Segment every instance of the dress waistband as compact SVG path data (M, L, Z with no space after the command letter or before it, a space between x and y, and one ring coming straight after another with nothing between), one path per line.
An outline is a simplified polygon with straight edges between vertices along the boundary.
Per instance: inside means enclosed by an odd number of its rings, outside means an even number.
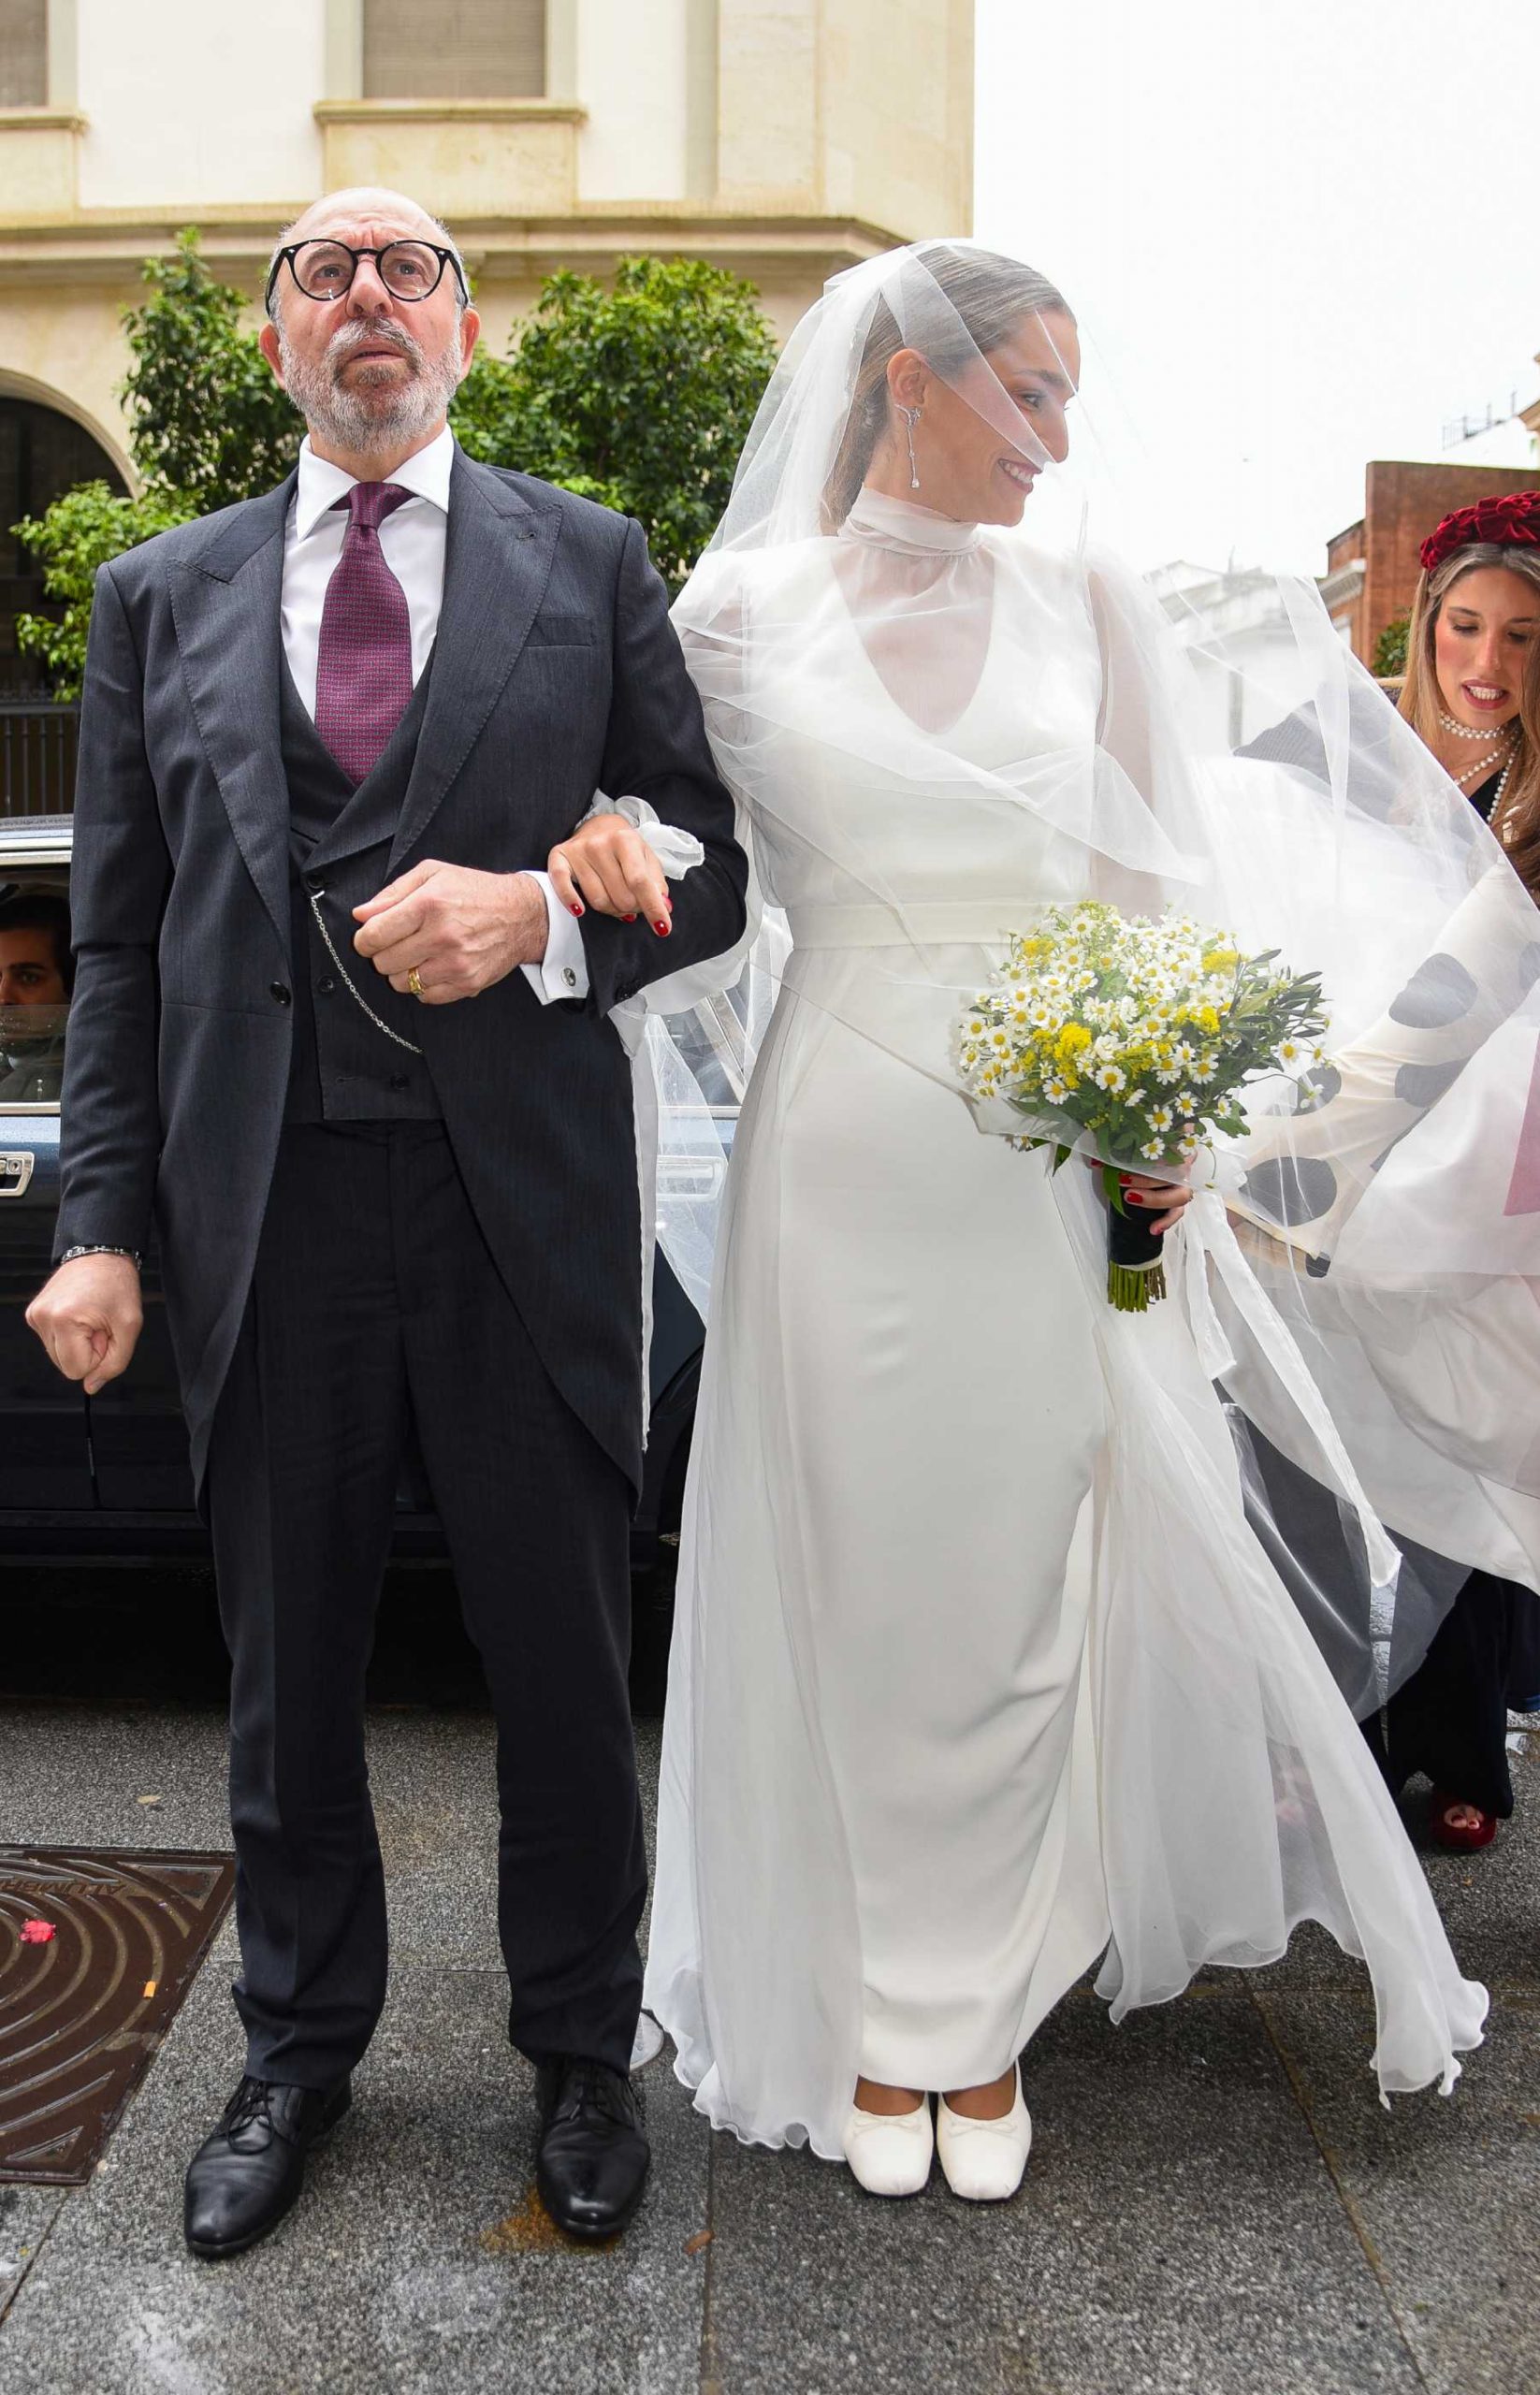
M1033 926L1051 902L1039 898L1003 896L985 901L923 901L894 906L816 906L789 908L788 917L794 949L804 950L982 943L1004 945L1010 935Z

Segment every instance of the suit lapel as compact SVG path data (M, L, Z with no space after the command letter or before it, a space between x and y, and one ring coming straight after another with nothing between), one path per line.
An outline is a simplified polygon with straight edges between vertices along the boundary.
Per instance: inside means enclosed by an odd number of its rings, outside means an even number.
M287 952L289 941L288 804L281 749L279 689L283 532L295 475L277 489L236 511L214 526L207 544L171 571L172 615L192 710L241 854Z
M496 474L471 462L457 449L451 481L443 590L427 708L388 867L393 876L423 838L448 789L468 759L527 641L545 589L560 523L559 507L532 507Z

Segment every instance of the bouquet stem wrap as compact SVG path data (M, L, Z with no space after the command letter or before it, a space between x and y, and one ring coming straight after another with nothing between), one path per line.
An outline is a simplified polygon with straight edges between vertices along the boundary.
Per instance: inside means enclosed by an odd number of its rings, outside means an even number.
M1102 1180L1109 1205L1109 1252L1108 1294L1111 1304L1121 1313L1143 1313L1151 1303L1167 1296L1167 1285L1163 1262L1164 1240L1148 1222L1129 1211L1124 1198L1119 1172L1111 1166L1102 1167Z

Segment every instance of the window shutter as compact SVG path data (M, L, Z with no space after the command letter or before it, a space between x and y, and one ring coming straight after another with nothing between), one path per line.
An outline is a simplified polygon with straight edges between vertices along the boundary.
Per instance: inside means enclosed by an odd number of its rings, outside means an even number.
M48 0L0 0L0 107L45 107L48 101Z
M543 96L545 89L545 0L441 0L430 8L421 0L364 0L364 96L415 99Z

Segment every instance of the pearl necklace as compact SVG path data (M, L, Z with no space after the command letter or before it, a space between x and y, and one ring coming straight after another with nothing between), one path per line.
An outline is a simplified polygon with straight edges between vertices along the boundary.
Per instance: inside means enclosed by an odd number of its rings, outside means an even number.
M1483 740L1489 736L1483 728L1463 725L1441 707L1437 710L1439 721L1444 730L1451 735L1466 741Z
M1502 825L1502 807L1517 750L1517 743L1503 768L1487 819L1489 824L1506 846L1507 835Z
M1502 762L1504 777L1512 761L1512 750L1504 758L1503 750L1497 748L1451 776L1459 787L1468 783L1479 785L1480 780Z
M1505 733L1500 743L1461 769L1448 768L1452 778L1462 790L1467 784L1479 785L1480 780L1495 767L1502 765L1504 786L1519 744L1519 727L1516 724L1511 734ZM1464 727L1451 724L1450 729L1468 737L1475 736Z

